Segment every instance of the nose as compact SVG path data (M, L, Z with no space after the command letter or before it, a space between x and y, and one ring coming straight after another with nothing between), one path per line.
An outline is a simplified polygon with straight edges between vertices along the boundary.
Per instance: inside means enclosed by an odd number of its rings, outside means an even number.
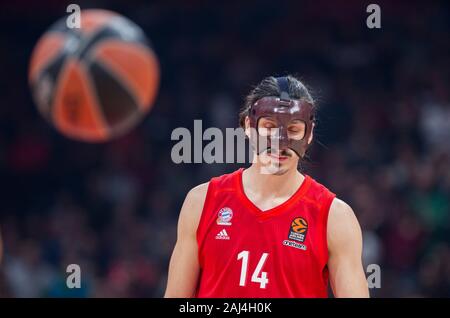
M277 130L275 135L272 141L271 142L271 146L276 149L279 150L283 150L288 148L289 144L289 139L286 128L282 126L279 126Z
M282 150L288 147L289 143L289 139L288 135L287 130L284 126L281 126L280 129L280 150Z

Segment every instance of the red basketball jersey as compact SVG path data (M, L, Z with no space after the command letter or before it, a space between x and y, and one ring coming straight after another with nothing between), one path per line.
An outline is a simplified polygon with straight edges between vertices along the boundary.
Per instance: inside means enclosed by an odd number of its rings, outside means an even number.
M336 195L307 175L295 194L282 204L267 211L262 211L251 202L243 191L242 178L242 168L234 172L211 179L197 231L198 254L201 270L196 297L241 297L248 298L265 297L269 298L284 297L328 297L328 274L327 263L328 259L327 236L327 221L329 208Z

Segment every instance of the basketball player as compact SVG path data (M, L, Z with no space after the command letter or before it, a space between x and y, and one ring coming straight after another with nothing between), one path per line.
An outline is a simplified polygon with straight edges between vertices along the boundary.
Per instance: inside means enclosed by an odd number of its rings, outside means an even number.
M296 78L289 76L277 78L270 77L263 80L248 96L240 120L253 147L256 159L248 169L240 169L230 174L222 175L192 189L188 194L180 212L177 242L171 258L165 297L328 297L328 280L335 297L368 297L369 293L361 261L362 247L362 238L360 226L350 206L336 197L332 192L309 176L298 171L298 166L313 138L315 105L306 87Z

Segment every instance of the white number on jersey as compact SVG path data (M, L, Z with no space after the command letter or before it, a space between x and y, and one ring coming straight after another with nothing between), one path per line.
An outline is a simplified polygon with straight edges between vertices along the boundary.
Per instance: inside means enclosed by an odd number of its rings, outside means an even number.
M263 266L268 256L268 253L263 253L253 273L251 278L251 282L259 283L261 288L265 288L269 281L267 277L267 272L261 272ZM246 280L248 265L249 255L249 251L243 251L238 254L237 258L238 260L242 259L242 264L239 285L242 286L246 286Z

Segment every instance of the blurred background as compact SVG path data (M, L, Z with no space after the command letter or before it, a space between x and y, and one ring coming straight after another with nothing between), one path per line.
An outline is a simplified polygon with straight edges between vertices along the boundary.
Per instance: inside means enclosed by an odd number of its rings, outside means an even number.
M370 290L373 297L450 297L450 291L450 53L450 8L447 1L375 1L381 8L381 29L367 29L366 22L368 1L184 1L77 1L82 9L103 8L121 13L142 27L151 41L161 64L161 87L152 111L141 124L125 136L103 144L87 144L64 138L41 117L32 101L27 82L27 71L31 52L37 40L52 23L66 14L67 1L48 0L36 1L18 0L1 4L0 16L1 64L0 89L0 225L6 255L0 268L0 297L162 297L165 287L168 263L176 238L176 223L183 199L190 188L220 174L230 172L244 165L218 164L174 164L170 158L172 130L177 127L193 128L193 119L203 119L203 127L238 127L238 112L248 91L267 75L296 74L311 87L320 107L316 141L310 154L311 160L303 166L305 172L324 184L353 207L364 230L364 264L379 264L381 268L381 288ZM69 290L65 286L67 264L80 264L82 271L82 289Z

